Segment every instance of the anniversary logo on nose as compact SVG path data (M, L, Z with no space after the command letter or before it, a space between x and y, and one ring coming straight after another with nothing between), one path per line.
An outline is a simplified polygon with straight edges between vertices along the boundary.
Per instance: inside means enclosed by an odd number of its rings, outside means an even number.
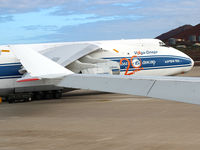
M144 69L140 66L142 66L142 62L140 58L137 56L132 56L130 60L126 58L122 58L120 61L120 65L122 65L126 64L126 70L124 75L132 75L139 71L143 70ZM130 70L130 69L132 66L133 70L132 69ZM125 61L128 63L123 63ZM132 71L130 72L128 71Z
M136 68L140 68L142 64L140 59L136 56L137 57L132 57L131 62L133 67Z

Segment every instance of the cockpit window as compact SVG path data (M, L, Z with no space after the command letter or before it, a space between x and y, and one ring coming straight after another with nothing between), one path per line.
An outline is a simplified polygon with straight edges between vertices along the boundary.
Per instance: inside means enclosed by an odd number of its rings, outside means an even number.
M165 46L167 45L163 42L159 42L159 45L161 46Z

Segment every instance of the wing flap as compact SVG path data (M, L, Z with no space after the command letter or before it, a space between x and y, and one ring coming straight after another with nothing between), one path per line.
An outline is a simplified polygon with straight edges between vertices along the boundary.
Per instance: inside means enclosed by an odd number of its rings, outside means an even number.
M32 50L30 47L22 45L16 45L14 46L10 46L11 50L13 51L16 56L20 61L26 70L28 74L32 77L43 78L59 78L73 73L69 70L60 65L46 57L42 55L36 51Z
M182 80L177 78L175 78L179 80L156 80L155 84L154 85L148 94L149 97L154 97L162 99L166 99L171 100L183 102L195 104L200 104L200 84L199 79L195 82L192 80Z
M74 61L86 55L99 49L101 48L97 45L88 43L69 43L68 44L60 46L54 47L49 48L42 51L42 54L47 57L51 59L56 61L59 64L63 66L67 66L68 65Z
M162 76L162 77L151 76L147 77L143 76L133 76L129 77L125 76L103 75L81 75L75 74L73 75L69 75L64 78L58 85L59 86L69 88L74 88L94 90L100 91L117 93L134 95L151 97L182 102L197 104L200 104L200 80L199 78L185 77L166 77Z

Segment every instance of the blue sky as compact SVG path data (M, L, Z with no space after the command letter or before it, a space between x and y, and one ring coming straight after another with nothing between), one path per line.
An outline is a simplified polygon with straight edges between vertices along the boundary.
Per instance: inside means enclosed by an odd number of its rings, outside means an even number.
M200 11L199 6L200 0L124 0L33 0L0 0L0 44L31 43L57 42L70 41L106 40L124 39L147 38L153 38L164 32L168 31L176 27L186 24L190 24L195 25L200 23L199 15Z

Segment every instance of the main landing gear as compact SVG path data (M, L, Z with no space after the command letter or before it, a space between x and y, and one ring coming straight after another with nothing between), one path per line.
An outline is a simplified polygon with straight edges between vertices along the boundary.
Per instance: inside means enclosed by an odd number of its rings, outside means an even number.
M62 91L58 90L54 91L50 91L38 92L34 92L32 96L33 100L49 99L60 99L62 96Z
M19 93L11 94L6 97L6 99L9 103L24 102L29 102L33 100L51 99L60 99L62 96L62 91L60 90L55 90L53 91L44 91L40 92L24 93Z

